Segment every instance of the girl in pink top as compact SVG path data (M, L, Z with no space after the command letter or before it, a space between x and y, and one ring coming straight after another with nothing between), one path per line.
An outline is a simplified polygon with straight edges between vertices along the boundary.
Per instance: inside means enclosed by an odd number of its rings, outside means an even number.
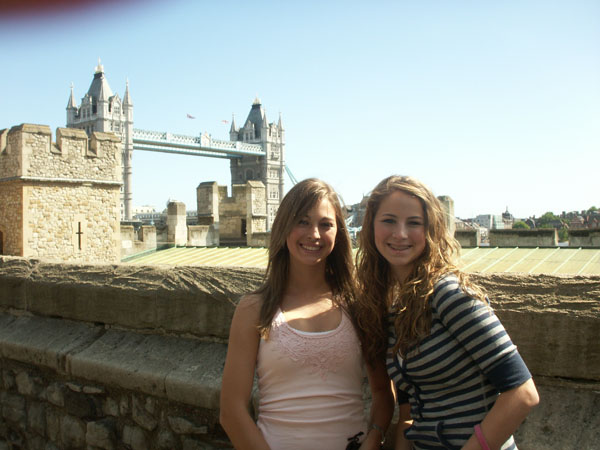
M243 297L237 307L232 322L222 385L220 421L236 449L309 450L344 450L351 438L359 432L363 432L361 449L376 449L380 447L394 407L390 385L383 362L366 364L373 402L368 427L366 421L362 396L363 356L350 313L353 307L354 289L351 243L343 218L342 209L336 193L328 184L316 179L309 179L296 184L283 199L273 224L269 249L269 260L264 283L255 293ZM258 378L259 395L258 418L256 424L248 411L255 371Z

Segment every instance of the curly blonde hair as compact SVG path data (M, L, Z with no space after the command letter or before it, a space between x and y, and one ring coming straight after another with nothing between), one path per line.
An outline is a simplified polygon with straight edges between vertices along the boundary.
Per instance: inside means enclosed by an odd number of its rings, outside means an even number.
M359 290L355 306L356 322L360 338L367 357L370 362L384 359L387 348L387 328L386 317L391 309L396 316L394 322L397 340L394 350L405 356L408 350L429 334L431 326L431 312L428 299L433 292L435 283L443 276L449 273L455 274L458 278L460 285L476 298L484 300L485 296L481 289L470 282L467 276L458 269L454 262L460 248L459 244L449 232L447 224L447 215L440 202L426 185L411 177L393 175L382 180L374 189L369 196L360 234L356 262ZM387 261L376 249L374 234L374 220L382 201L395 191L401 191L419 200L423 209L426 244L423 252L414 263L412 271L401 284L396 280Z
M297 183L285 196L282 200L272 226L269 248L268 263L263 283L256 292L262 299L258 326L261 336L268 338L271 323L283 297L287 285L290 263L290 256L286 241L293 228L320 200L327 199L334 209L337 229L334 248L326 259L325 278L332 290L334 303L346 309L355 295L355 287L351 240L345 223L343 210L338 195L330 185L321 180L314 178L310 178Z

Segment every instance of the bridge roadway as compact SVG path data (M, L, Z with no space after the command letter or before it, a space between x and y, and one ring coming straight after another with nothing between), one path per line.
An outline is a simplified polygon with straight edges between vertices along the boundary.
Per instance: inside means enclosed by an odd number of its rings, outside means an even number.
M261 145L247 143L236 141L229 141L214 139L209 135L205 133L199 136L189 136L164 132L151 131L138 129L133 129L133 149L137 150L179 154L207 157L230 159L249 155L262 156L267 156Z

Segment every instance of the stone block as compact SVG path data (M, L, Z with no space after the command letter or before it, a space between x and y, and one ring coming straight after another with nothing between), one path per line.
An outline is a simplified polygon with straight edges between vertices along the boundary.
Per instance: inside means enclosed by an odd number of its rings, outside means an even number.
M36 396L40 389L36 387L36 386L32 378L28 373L24 371L20 371L15 378L16 383L18 392L23 395L30 396Z
M158 433L156 440L156 445L158 450L174 450L178 448L178 442L174 434L170 430L166 429L161 429Z
M72 416L66 415L61 418L60 423L60 437L65 447L70 448L79 448L85 446L86 427L82 421Z
M30 402L28 409L27 420L28 424L28 428L41 436L46 436L46 404L39 402Z
M198 425L187 418L183 417L177 417L169 416L168 421L171 428L174 432L180 435L196 434L201 435L207 434L208 430L206 425Z
M196 439L192 437L184 437L183 440L182 450L213 450L214 448L212 445L199 439Z
M28 436L27 439L27 449L30 450L45 450L46 444L44 438L40 436Z
M119 416L119 406L118 402L114 399L109 397L105 399L103 404L102 411L103 411L105 415L113 416L115 417Z
M44 450L61 450L58 447L51 442L47 442Z
M107 450L111 450L115 449L117 445L116 434L116 425L114 419L105 419L103 420L88 422L86 432L86 441L87 445Z
M65 393L64 404L65 411L70 415L81 418L91 418L96 416L98 411L101 411L101 406L99 401L97 401L91 396L67 390Z
M132 418L138 425L147 430L150 431L154 430L158 426L158 421L148 412L146 410L144 406L143 401L137 397L139 396L133 395L132 400Z
M0 327L0 355L13 360L28 364L50 368L60 373L65 373L65 355L95 339L99 331L85 324L51 318L30 316L13 318L10 322L6 321L4 326ZM3 318L9 315L0 313L0 324Z
M0 401L2 416L5 419L15 423L23 429L25 429L26 419L26 401L22 396L3 392L0 395Z
M221 380L227 349L226 345L214 343L205 343L195 346L178 367L167 375L165 383L168 398L183 403L190 403L208 409L218 409L220 400Z
M125 425L123 429L123 438L122 436L123 443L130 446L132 450L148 450L148 441L146 436L144 432L141 428L128 425Z
M130 410L130 406L129 399L127 395L122 395L119 401L119 411L122 416L125 416L129 414Z
M52 407L48 407L46 410L46 429L48 438L52 441L57 442L60 440L60 435L61 431L60 426L60 416L58 410Z
M66 390L66 386L62 383L55 382L49 385L46 389L46 394L45 396L50 403L57 406L62 407L64 406L64 399Z
M11 389L16 385L14 373L9 369L5 369L3 370L2 371L2 376L4 388L7 390Z

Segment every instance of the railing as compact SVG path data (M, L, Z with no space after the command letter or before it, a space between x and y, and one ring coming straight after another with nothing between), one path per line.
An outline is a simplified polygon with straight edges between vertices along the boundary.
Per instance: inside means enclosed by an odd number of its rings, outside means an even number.
M237 141L229 141L214 139L209 134L203 134L199 136L189 136L172 133L133 129L133 139L134 149L140 150L175 153L195 154L199 156L226 157L236 157L247 155L265 156L265 153L261 145L255 144L250 144Z

